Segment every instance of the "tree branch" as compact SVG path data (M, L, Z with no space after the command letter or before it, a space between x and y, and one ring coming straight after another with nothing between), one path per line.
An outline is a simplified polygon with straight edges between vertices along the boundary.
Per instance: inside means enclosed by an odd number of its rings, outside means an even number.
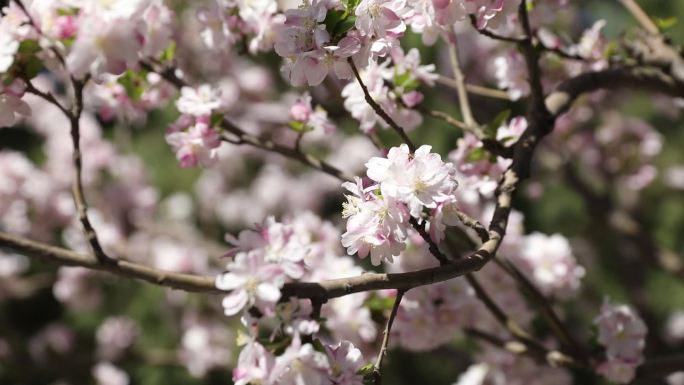
M286 283L281 290L284 297L290 296L314 299L328 299L366 291L388 289L407 290L411 288L448 280L480 269L490 260L502 240L498 234L492 234L491 239L480 247L476 252L460 260L443 266L410 272L390 274L368 273L356 277L313 282L304 282ZM30 240L22 237L0 232L0 247L26 256L65 266L78 266L109 273L126 278L138 279L154 284L190 292L223 293L214 286L215 277L175 273L152 268L141 264L124 260L113 260L108 264L100 264L93 255L88 255Z

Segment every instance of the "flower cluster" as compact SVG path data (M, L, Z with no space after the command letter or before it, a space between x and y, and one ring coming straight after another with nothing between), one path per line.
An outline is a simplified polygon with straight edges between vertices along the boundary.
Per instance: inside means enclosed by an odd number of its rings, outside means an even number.
M454 177L454 168L452 164L443 162L439 154L431 153L431 146L422 146L414 153L410 153L408 146L404 144L389 150L386 158L374 157L366 164L368 177L374 183L366 188L359 178L356 184L347 182L342 185L354 195L347 195L347 202L344 207L343 216L348 218L346 227L347 231L342 235L342 243L350 254L358 253L363 259L370 254L373 265L379 265L382 260L392 261L405 247L410 217L422 222L424 209L437 209L445 202L454 202L453 193L458 184Z
M216 149L220 146L221 142L219 131L212 126L212 114L225 110L227 106L220 90L205 84L195 88L185 87L181 88L181 95L176 104L177 108L182 114L175 123L168 128L166 135L166 141L172 146L181 167L209 166L215 162L217 155Z
M614 304L606 300L601 308L600 314L594 321L598 328L598 342L606 348L606 360L598 366L597 371L610 380L619 383L630 383L634 378L636 369L643 361L643 352L647 330L646 326L635 310L626 305Z
M346 337L363 342L375 339L376 332L373 325L370 331L358 327L372 322L366 308L363 313L363 296L358 298L362 301L350 301L346 298L331 300L325 310L326 321L330 326L346 324L348 328L330 327L338 342L323 340L324 351L318 351L311 343L303 341L303 336L315 336L319 330L319 323L313 317L311 304L308 300L282 299L280 290L285 282L306 279L319 279L351 274L355 275L360 273L348 257L336 256L337 246L329 235L329 225L309 215L305 215L293 221L281 223L269 218L255 229L242 231L237 237L228 235L226 239L236 247L227 254L234 259L227 265L227 271L216 278L216 287L229 292L222 302L226 315L233 315L243 311L242 321L248 328L250 335L240 354L237 365L233 372L233 380L238 384L258 383L269 384L339 384L360 385L363 379L360 370L364 363L361 353ZM274 333L265 341L257 331L267 324L261 321L276 319L280 323L283 334ZM281 353L276 355L270 345L277 345L279 341L288 342L288 347ZM350 316L354 317L354 323L348 321ZM356 329L348 327L357 324Z
M432 86L436 78L435 65L420 65L420 54L415 48L406 53L398 46L390 51L392 60L386 60L381 63L371 62L360 74L361 79L374 101L398 124L408 130L414 129L422 123L422 116L414 108L423 101L423 94L417 90L421 82ZM388 127L387 123L382 119L366 101L363 89L357 82L349 82L343 90L342 95L345 99L344 105L354 118L360 122L360 129L366 133L373 132L378 124L384 128Z
M523 241L522 249L517 259L522 262L524 271L528 273L534 282L544 294L566 297L576 292L580 286L580 281L585 273L584 268L578 264L573 254L568 241L564 236L557 234L549 236L539 233L533 233L526 236Z

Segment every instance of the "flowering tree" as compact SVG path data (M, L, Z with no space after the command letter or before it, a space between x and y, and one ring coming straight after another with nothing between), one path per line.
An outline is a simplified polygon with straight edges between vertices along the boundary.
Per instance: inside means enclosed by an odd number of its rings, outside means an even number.
M667 277L682 296L683 261L674 250L682 248L682 200L665 206L667 191L649 199L654 184L684 190L684 168L670 167L659 180L658 158L668 149L662 134L643 119L625 113L629 101L646 91L663 118L675 119L684 97L684 58L679 47L664 34L673 20L651 18L632 0L619 1L638 23L614 39L604 35L604 19L587 24L583 5L561 0L284 0L174 2L159 0L12 0L2 8L0 22L0 128L0 196L0 383L80 384L123 385L131 383L191 383L191 378L221 383L245 384L328 384L417 383L396 377L405 370L387 352L421 352L428 362L445 351L457 372L448 381L461 385L489 384L652 383L683 383L684 312L661 311L646 290L649 274ZM547 205L565 201L561 191L570 191L587 213L585 231L561 235L562 226L542 227ZM647 226L644 201L662 210L678 210L665 236ZM148 368L161 365L184 368L156 378ZM169 288L164 292L126 283L127 278ZM45 310L53 316L25 317ZM577 220L572 208L560 213Z

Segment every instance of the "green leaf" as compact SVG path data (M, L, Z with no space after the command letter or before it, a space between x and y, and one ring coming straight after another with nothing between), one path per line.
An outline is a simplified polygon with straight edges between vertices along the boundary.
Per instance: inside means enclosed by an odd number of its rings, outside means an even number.
M223 121L224 115L220 113L212 113L211 117L210 122L211 127L219 127L221 126Z
M342 36L352 28L354 27L356 19L356 16L350 15L347 16L347 17L342 20L335 26L333 36L337 37L341 37Z
M131 70L127 70L122 76L117 79L117 82L123 86L126 91L127 96L132 100L136 101L140 100L144 92L146 84L145 78L145 74L137 72Z
M175 58L176 50L176 45L175 41L172 41L169 45L161 54L160 59L162 63L171 61Z
M465 160L468 162L476 162L480 161L485 160L487 159L489 155L487 151L483 148L479 147L474 149L466 156Z
M326 27L326 31L328 31L331 36L335 36L335 30L346 14L346 12L341 10L332 10L327 13L325 18L324 23Z
M37 40L25 40L20 43L20 45L18 49L18 54L25 55L33 55L42 50Z
M392 309L394 302L394 298L389 297L385 297L373 296L366 302L366 306L373 311L383 311L387 310Z
M31 56L24 64L22 69L24 76L28 79L32 79L38 75L39 73L43 71L44 67L43 61L35 56Z
M484 131L486 136L490 138L495 139L497 134L498 128L502 126L506 122L507 122L511 114L511 110L509 109L501 112L489 123L484 127Z
M291 129L296 132L301 133L305 133L311 131L312 131L312 127L309 126L302 122L298 121L291 121L288 125L290 129Z
M671 28L676 25L678 21L677 17L673 16L672 17L664 18L653 17L653 20L657 27L661 30L665 30Z
M360 2L360 0L342 0L343 4L344 4L346 9L348 13L353 14L356 8Z
M357 373L363 376L363 384L366 385L372 385L376 383L376 369L374 364L370 363L368 363L358 370Z

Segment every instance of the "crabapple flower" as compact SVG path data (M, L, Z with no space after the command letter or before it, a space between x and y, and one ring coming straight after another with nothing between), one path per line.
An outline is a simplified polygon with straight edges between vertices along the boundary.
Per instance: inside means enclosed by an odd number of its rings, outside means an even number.
M581 279L585 274L584 268L578 264L573 254L568 241L563 235L555 234L550 236L540 233L532 233L524 238L521 252L518 258L524 265L523 269L528 272L530 276L544 294L566 297L576 292L579 288Z
M109 360L116 360L120 358L125 351L133 344L140 333L139 325L134 320L124 316L108 317L98 328L96 334L96 338L98 346L98 354L103 358Z
M389 196L385 197L376 195L378 187L374 186L364 189L361 180L357 177L356 184L346 182L342 185L354 195L347 195L347 201L343 206L343 217L347 218L346 231L342 236L342 245L347 248L347 254L358 253L362 259L371 254L371 263L376 266L384 260L393 261L393 256L398 255L405 247L404 241L406 237L409 213L405 204Z
M505 54L494 59L493 63L496 79L499 87L507 90L510 100L517 100L524 96L528 95L530 91L526 66L524 59L520 53L516 51L509 51Z
M217 160L217 149L221 143L219 133L213 128L209 126L208 116L198 119L196 123L190 126L185 130L181 130L182 124L173 126L167 131L165 138L175 152L181 167L195 167L200 164L205 167L210 166ZM183 123L186 118L182 115L178 122Z
M380 38L390 37L391 38L397 38L401 37L406 29L406 25L402 19L403 16L410 12L410 8L407 7L406 0L362 0L357 6L355 11L356 19L355 24L357 29L369 36Z
M276 264L266 262L262 253L255 251L249 252L239 252L235 257L234 261L227 265L227 271L216 278L215 285L220 290L232 291L223 299L222 304L226 315L230 316L236 314L245 307L257 306L263 313L273 308L281 296L280 289L284 283L284 273L281 267Z
M246 344L239 355L238 362L232 373L233 380L236 385L243 385L259 383L267 383L268 377L273 370L275 363L275 359L273 355L265 349L262 345L257 342L252 340Z
M192 317L185 327L181 341L181 348L178 353L179 359L187 368L191 375L198 378L206 375L211 369L224 367L230 364L232 357L232 352L230 347L233 342L233 334L227 325L222 322L213 320L208 321Z
M327 354L330 366L330 379L334 385L363 385L363 376L357 372L365 365L361 351L348 341L343 341L335 346L329 345L324 346Z
M222 99L220 90L207 84L203 84L195 88L189 87L185 87L181 88L181 97L176 101L176 106L181 113L198 117L211 115L214 111L221 111L225 106Z
M18 40L11 34L6 31L4 25L0 19L0 73L4 73L11 67L14 62L14 57L18 49L20 44Z
M142 47L136 32L136 20L126 18L107 18L101 14L95 12L90 15L83 11L84 15L80 17L77 37L66 59L67 68L76 78L82 78L89 72L98 75L105 73L122 74L127 68L136 64L138 60L138 54Z
M331 383L328 377L329 364L326 354L316 351L310 343L302 344L299 336L296 333L291 343L284 353L276 358L275 364L269 378L269 383L284 385L327 385Z
M385 197L393 198L405 203L408 207L411 215L415 218L419 218L423 208L435 208L438 201L451 194L458 184L454 177L455 169L451 163L444 163L439 154L431 153L431 146L424 145L417 149L414 154L410 154L409 148L405 143L400 146L390 149L386 158L375 157L370 159L366 165L368 177L379 184L381 193Z
M599 365L598 372L610 380L620 383L630 383L634 377L636 368L643 362L643 351L647 329L645 323L629 305L612 304L607 299L602 306L600 314L594 321L598 328L598 342L606 348L606 361Z
M108 362L99 362L93 369L92 374L96 381L97 385L128 385L130 381L128 374L121 369Z
M25 82L20 79L15 79L10 85L4 86L0 85L0 128L5 127L12 126L20 115L27 117L31 115L31 108L26 102L21 99L24 94L26 86Z
M327 112L323 109L319 107L314 109L311 102L312 100L309 93L305 93L290 107L290 118L294 121L304 126L301 131L311 131L328 134L332 133L336 128L333 122L328 119Z

